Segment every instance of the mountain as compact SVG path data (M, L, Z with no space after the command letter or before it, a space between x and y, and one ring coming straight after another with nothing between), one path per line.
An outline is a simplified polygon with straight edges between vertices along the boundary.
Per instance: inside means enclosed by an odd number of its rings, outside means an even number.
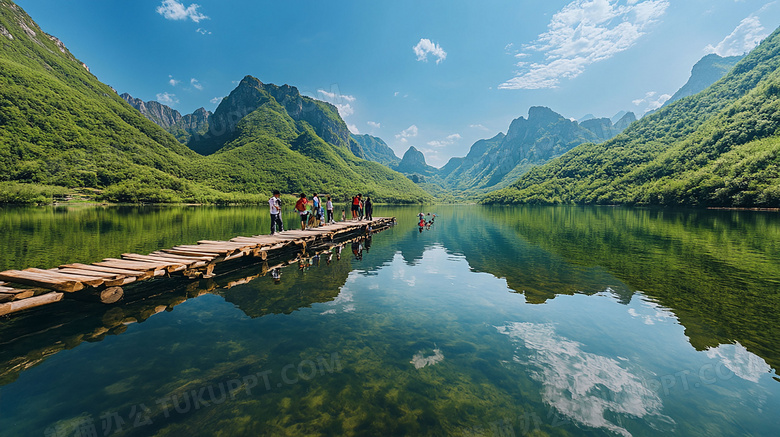
M351 138L360 145L364 155L364 159L380 163L391 168L399 163L400 160L392 149L380 138L366 134L362 135L351 134Z
M19 6L8 0L0 0L0 102L0 181L31 183L62 186L103 188L121 185L147 191L146 200L163 200L176 198L176 192L198 193L209 196L217 192L195 183L188 183L181 177L188 162L197 156L130 106L110 87L102 83L56 38L45 33Z
M427 165L424 154L413 146L410 146L408 150L405 152L403 157L398 165L394 167L395 170L405 174L410 174L431 175L437 172L437 168Z
M143 102L143 100L134 98L129 93L124 93L119 96L140 112L147 118L165 129L167 129L173 125L182 118L181 114L177 111L156 101Z
M731 206L780 206L780 90L780 28L745 57L725 76L700 93L674 102L633 124L620 136L601 144L585 144L544 165L535 168L510 187L490 194L483 200L488 203L558 203L637 204Z
M701 59L693 66L689 80L664 104L665 106L685 97L691 96L699 93L717 81L730 71L744 56L740 56L722 57L713 53L705 56Z
M211 112L201 107L191 114L182 116L178 111L156 101L149 101L145 102L140 99L134 98L128 93L124 93L119 96L148 119L175 136L181 142L186 144L193 135L202 135L208 128L208 122Z
M511 123L506 135L500 134L488 140L480 140L473 144L466 158L453 158L439 172L444 181L444 185L454 190L482 193L507 186L515 181L531 168L562 154L574 147L587 142L601 142L613 137L619 133L636 118L633 113L626 113L616 125L609 118L589 119L581 123L568 119L546 107L530 107L527 119L522 116Z
M336 199L350 196L360 192L384 201L401 202L417 202L430 200L430 196L405 177L378 163L364 160L356 156L354 151L361 151L361 147L352 137L335 106L300 94L297 88L287 85L266 84L251 76L245 76L230 94L223 99L209 120L208 129L201 135L193 136L188 143L192 149L205 156L212 167L193 175L197 179L221 189L236 184L243 187L276 187L285 192L319 192L332 194ZM228 181L223 176L227 171L230 175Z
M208 126L201 134L190 137L187 144L210 146L209 156L200 156L131 106L110 87L102 83L57 39L47 34L18 6L9 0L0 0L0 184L87 187L97 189L102 200L121 202L256 202L265 200L273 188L288 193L313 190L343 197L360 191L387 202L417 202L429 200L430 196L402 175L379 164L362 160L352 153L361 148L352 138L333 105L300 96L295 87L267 85L249 76L222 102L212 116L200 110L173 123L173 127L203 126L202 121L208 119ZM175 114L160 107L151 110L145 101L146 108L167 121L174 120Z

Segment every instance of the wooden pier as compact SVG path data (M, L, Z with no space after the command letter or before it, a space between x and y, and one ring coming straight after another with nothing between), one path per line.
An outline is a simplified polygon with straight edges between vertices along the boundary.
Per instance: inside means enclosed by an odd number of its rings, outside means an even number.
M395 223L395 218L375 218L371 221L347 220L305 230L289 230L272 235L240 236L227 241L203 240L194 245L183 245L146 254L123 253L120 258L109 258L90 264L72 263L49 269L32 268L0 272L0 316L59 301L64 297L110 304L119 301L124 295L123 286L136 282L163 276L179 275L192 279L213 277L215 267L220 263L241 258L251 257L266 260L269 254L288 251L305 252L308 246L325 244L338 238L383 229Z

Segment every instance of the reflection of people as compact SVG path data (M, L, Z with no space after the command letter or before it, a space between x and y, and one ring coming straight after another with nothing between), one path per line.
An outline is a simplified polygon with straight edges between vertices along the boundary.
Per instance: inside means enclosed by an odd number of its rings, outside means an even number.
M364 242L364 248L366 252L368 252L370 248L372 242L372 238L370 234L367 236Z
M330 252L326 260L326 264L329 265L331 264L333 256L333 254L334 253Z
M269 200L270 214L271 218L270 233L272 236L277 230L280 232L284 231L283 223L281 217L281 209L280 192L277 190L273 190L273 196Z
M337 249L337 260L339 260L341 259L341 255L343 247L344 246L338 246Z
M373 220L373 204L369 195L364 203L365 217L368 220Z
M301 220L301 230L305 230L307 218L308 218L308 212L306 208L308 201L305 193L301 193L299 199L296 203L295 208L298 212L300 216Z
M278 284L279 282L280 284L281 271L279 267L275 268L271 271L271 275L273 279L274 283Z
M356 241L354 242L353 242L351 246L353 254L354 255L356 260L361 260L362 258L362 247L360 243L361 242Z

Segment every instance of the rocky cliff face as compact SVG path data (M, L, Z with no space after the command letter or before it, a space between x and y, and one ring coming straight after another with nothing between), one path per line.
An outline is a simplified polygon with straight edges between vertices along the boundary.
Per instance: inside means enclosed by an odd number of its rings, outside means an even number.
M140 99L132 97L129 93L124 93L119 96L148 119L174 135L180 142L185 143L194 135L198 135L208 128L209 119L212 114L204 108L199 108L193 113L182 116L178 111L156 101L149 101L145 102Z
M363 158L372 161L391 167L399 164L400 160L391 148L380 138L366 134L362 135L353 135L350 136L356 143L360 145L363 154Z
M689 80L663 105L665 106L679 99L697 94L707 88L720 79L734 67L744 56L722 57L713 53L705 56L701 59L693 66Z
M145 102L140 99L134 98L128 93L124 93L119 96L136 109L147 118L167 130L182 118L181 114L177 111L167 106L155 101L151 101Z

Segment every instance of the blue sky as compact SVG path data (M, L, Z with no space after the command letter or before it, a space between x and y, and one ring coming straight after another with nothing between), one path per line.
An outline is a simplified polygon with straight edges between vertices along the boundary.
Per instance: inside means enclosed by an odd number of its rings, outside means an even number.
M461 1L355 1L170 0L16 0L45 31L57 37L105 83L143 100L157 100L187 114L202 106L212 111L246 74L265 82L297 86L302 93L335 103L352 131L380 136L401 156L411 144L424 152L429 163L441 167L451 156L464 156L475 141L506 130L512 119L527 115L529 106L547 106L568 118L579 118L586 114L611 117L622 110L634 111L638 116L659 105L685 83L695 62L712 51L725 56L744 53L780 25L780 3L766 0L582 0L509 1L505 0Z

